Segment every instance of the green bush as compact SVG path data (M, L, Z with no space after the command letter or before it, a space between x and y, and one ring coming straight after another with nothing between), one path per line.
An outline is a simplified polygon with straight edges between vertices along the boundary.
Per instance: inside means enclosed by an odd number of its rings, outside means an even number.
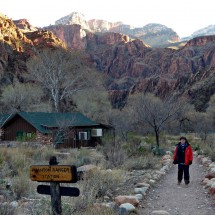
M127 153L122 142L110 142L112 143L107 143L101 148L100 149L102 153L103 153L106 160L107 160L106 165L107 168L114 168L122 166L127 158Z
M29 134L25 132L21 133L18 133L16 139L17 141L26 142L31 141L35 141L36 139L36 135L37 137L36 133L29 133Z
M157 157L151 154L149 154L149 155L141 157L134 157L131 159L126 160L125 164L124 162L124 167L125 169L130 171L133 170L141 170L146 169L144 170L151 169L157 169L161 167L161 158L159 157Z
M11 207L13 206L7 205L1 205L0 208L0 215L15 215L16 214L15 209L16 208Z
M133 137L133 138L128 141L128 142L123 145L123 147L125 150L129 158L130 157L135 156L139 156L148 155L146 154L150 153L150 145L142 140L138 137Z
M166 149L158 148L156 147L152 149L153 154L156 155L161 156L165 155L166 151Z
M31 182L29 178L29 174L25 174L24 172L24 174L20 172L18 176L13 178L12 183L12 190L16 199L18 200L22 198L23 197L29 197L31 195L32 189L33 188L35 188L36 191L36 188L34 187L32 187Z

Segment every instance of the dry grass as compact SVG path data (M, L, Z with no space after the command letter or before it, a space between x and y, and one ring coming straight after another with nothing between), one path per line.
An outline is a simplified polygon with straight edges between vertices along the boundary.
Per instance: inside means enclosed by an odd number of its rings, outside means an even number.
M138 157L134 157L131 159L126 160L124 164L124 169L129 171L134 170L140 170L157 169L161 168L161 161L160 163L161 158L159 157L151 155L153 154L149 154L146 156Z
M124 149L124 145L123 143L119 141L120 142L112 142L108 144L106 144L102 147L99 147L99 151L104 155L106 159L106 164L105 162L106 168L119 168L123 166L125 161L126 160L128 156L127 155L127 151L128 150Z
M51 156L55 155L60 163L60 165L75 165L78 167L87 164L93 164L99 167L99 168L84 175L84 180L74 184L67 184L61 186L69 186L78 187L80 190L80 197L62 197L63 214L68 215L72 214L77 215L105 214L110 215L114 214L112 209L101 207L95 207L94 203L104 201L104 197L113 200L112 194L122 183L125 170L156 168L156 162L161 162L151 155L136 157L134 160L134 157L128 158L125 150L121 144L109 145L101 146L99 150L83 148L79 149L55 150L49 147L42 146L41 148L21 145L17 147L0 147L0 191L8 191L9 194L4 194L5 200L9 202L16 200L21 202L25 199L35 199L32 204L25 207L27 214L34 215L47 215L51 214L50 209L50 196L42 196L36 192L36 187L40 184L30 180L29 172L31 165L48 165L49 159ZM11 207L3 208L1 206L0 214L13 214ZM110 167L114 167L116 169L109 170L105 170ZM6 185L10 185L8 189L6 189Z
M1 204L0 209L0 215L15 215L15 210L12 206L8 205L4 205L3 207Z
M84 180L79 183L80 194L81 192L80 198L75 199L74 205L75 211L79 211L84 208L91 206L96 202L103 202L105 196L110 196L111 198L110 194L119 186L123 179L123 175L121 170L111 170L113 171L105 170L94 170L89 172L85 175L85 176Z

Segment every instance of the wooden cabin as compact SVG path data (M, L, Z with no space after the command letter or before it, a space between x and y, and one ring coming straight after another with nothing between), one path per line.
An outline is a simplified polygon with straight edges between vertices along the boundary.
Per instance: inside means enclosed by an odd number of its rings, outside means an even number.
M54 144L56 148L67 147L77 148L84 147L95 147L96 145L101 143L101 139L103 135L104 130L109 129L110 127L98 123L92 120L80 113L56 113L34 112L20 112L9 115L5 115L0 117L1 139L3 141L12 141L39 142L43 144Z

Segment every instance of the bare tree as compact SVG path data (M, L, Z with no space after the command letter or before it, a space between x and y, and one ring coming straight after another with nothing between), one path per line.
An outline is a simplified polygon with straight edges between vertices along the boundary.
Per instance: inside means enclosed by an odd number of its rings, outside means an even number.
M52 131L53 147L56 148L57 148L58 145L66 143L65 142L65 140L69 138L70 134L70 132L73 130L68 128L70 127L67 126L67 120L63 119L65 120L57 121L56 122L56 129L55 127Z
M28 70L30 72L31 80L37 81L41 86L49 92L49 94L53 101L54 111L58 112L61 111L61 105L63 100L69 98L73 93L78 91L89 85L89 70L86 66L82 54L77 52L76 53L63 49L46 49L41 51L35 56L29 60L27 64Z
M135 110L137 123L145 127L147 127L155 134L157 147L159 150L160 144L160 133L168 123L177 119L177 117L183 108L183 103L178 103L171 98L170 98L163 100L150 94L145 94L147 95L140 94L133 103L134 109Z
M0 99L3 105L5 110L7 110L7 112L20 111L25 111L41 109L42 105L43 106L47 108L49 107L47 106L41 102L41 101L43 94L42 90L37 86L33 84L27 83L28 84L17 83L19 82L15 83L16 84L6 86L2 91L1 99Z
M78 120L78 116L75 115L71 117L67 117L67 115L63 115L60 117L55 116L54 121L55 126L54 127L50 127L52 136L53 146L55 148L57 148L60 144L64 144L65 143L70 144L70 147L77 147L76 143L75 134L76 133L75 128L75 124L76 124Z
M109 115L109 114L112 110L111 104L108 98L108 94L106 90L100 86L95 89L96 88L87 89L80 91L75 94L73 99L76 105L77 105L77 109L82 113L83 113L87 116L97 121L105 123L108 123Z
M190 114L190 116L192 123L194 131L198 134L204 143L206 143L208 136L213 130L213 119L207 113L199 112L194 112Z
M113 110L109 113L109 121L111 125L115 128L115 134L121 138L125 141L129 140L128 139L128 135L133 129L133 114L128 110L130 109L125 108L121 110L117 109Z
M210 118L211 120L212 118L213 124L213 130L215 127L215 93L210 99L209 106L207 110L207 113Z

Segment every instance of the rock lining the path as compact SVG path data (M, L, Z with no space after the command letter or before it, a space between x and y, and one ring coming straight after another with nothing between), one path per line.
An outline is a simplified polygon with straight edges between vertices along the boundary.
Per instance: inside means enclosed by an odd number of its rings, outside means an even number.
M215 162L212 162L210 158L203 155L198 155L197 157L200 163L207 169L208 173L205 177L202 182L206 190L207 189L208 189L208 193L213 194L211 195L215 195ZM214 203L215 205L215 202Z

